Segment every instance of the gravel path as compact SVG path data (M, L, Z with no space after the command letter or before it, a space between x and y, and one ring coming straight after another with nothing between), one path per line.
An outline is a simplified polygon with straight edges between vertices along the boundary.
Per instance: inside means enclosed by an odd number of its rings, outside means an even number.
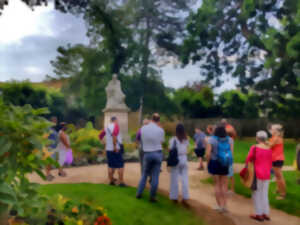
M228 207L229 213L225 214L220 214L214 211L215 204L215 200L213 192L213 186L201 183L200 179L204 179L210 176L204 171L196 171L197 164L192 162L189 165L191 208L195 213L201 217L210 225L234 225L232 224L241 225L250 225L261 224L261 222L257 222L249 219L249 214L253 213L253 205L251 200L236 194L231 195L228 201ZM50 183L80 183L84 182L93 183L108 183L107 174L107 170L105 165L99 165L93 166L66 169L68 176L64 178L58 177ZM268 222L264 222L264 224L281 225L300 225L300 218L272 208L270 215L272 220ZM136 187L140 177L140 168L138 163L126 163L125 177L126 183L131 186ZM163 163L159 187L162 194L167 194L169 189L169 173L167 172L166 165ZM41 179L35 174L30 176L31 181L43 184L47 184L50 182L46 182ZM241 168L242 164L237 164L234 169L237 171ZM57 175L57 171L53 171L53 175Z

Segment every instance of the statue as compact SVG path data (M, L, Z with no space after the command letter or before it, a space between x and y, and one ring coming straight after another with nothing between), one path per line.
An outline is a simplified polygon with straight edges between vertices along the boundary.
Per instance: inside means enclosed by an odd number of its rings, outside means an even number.
M118 81L117 76L118 75L114 74L112 79L108 84L106 88L107 100L106 106L104 110L105 111L112 109L119 109L128 110L128 108L125 103L125 96L121 89L121 84L119 80Z
M111 117L113 116L117 117L119 122L121 134L122 134L124 140L129 141L130 141L130 138L128 132L128 114L130 110L126 105L125 102L125 94L122 92L121 87L121 82L117 79L117 75L115 74L114 74L111 81L110 81L105 89L106 90L107 100L105 109L103 110L104 114L104 127L108 127L107 126L110 122Z

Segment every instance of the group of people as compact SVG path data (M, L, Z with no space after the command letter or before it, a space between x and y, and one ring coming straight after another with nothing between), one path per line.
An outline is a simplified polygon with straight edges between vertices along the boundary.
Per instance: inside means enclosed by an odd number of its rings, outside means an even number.
M248 162L253 162L256 179L255 188L252 192L252 196L254 204L255 214L250 216L251 218L259 221L270 220L269 209L268 191L271 173L274 173L277 184L277 199L284 199L286 194L286 186L282 171L284 160L283 129L280 124L274 124L269 129L270 139L266 131L258 131L256 134L256 144L251 147L245 161L247 166ZM213 176L215 188L215 195L217 206L216 210L220 212L227 212L228 180L231 184L231 191L234 191L233 166L234 138L238 135L233 127L224 118L218 125L208 125L204 133L200 128L196 128L194 137L195 143L195 147L194 151L199 160L199 170L204 170L204 156L206 159L208 172ZM160 115L156 112L151 119L145 119L136 136L136 140L139 145L141 161L141 177L137 189L136 198L139 199L143 197L143 193L148 179L150 184L150 202L157 202L156 195L159 184L159 179L163 157L163 143L165 140L165 133L163 128L160 123ZM177 154L177 161L176 165L169 168L170 176L170 187L169 196L172 201L179 202L179 183L181 183L182 191L182 203L188 205L189 194L188 155L190 143L183 124L179 123L176 127L175 134L169 141L168 153L176 148ZM108 176L110 185L118 185L125 188L124 177L124 163L123 154L124 150L120 128L117 117L112 117L109 125L99 134L99 140L105 144L108 168ZM53 150L58 150L60 167L59 172L59 176L65 176L66 174L62 168L66 164L67 152L71 151L69 137L65 132L66 128L65 123L61 123L57 128L57 121L54 117L52 121L55 125L51 130L49 138L53 141L49 147ZM47 170L47 179L51 180L53 177L49 167ZM114 178L115 171L118 171L118 179Z

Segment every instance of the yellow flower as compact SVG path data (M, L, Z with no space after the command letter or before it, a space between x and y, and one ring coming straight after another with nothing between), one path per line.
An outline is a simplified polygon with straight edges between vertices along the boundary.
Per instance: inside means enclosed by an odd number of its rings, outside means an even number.
M78 213L79 211L77 207L73 207L75 208L72 208L72 213Z
M77 225L83 225L83 221L82 220L78 220L80 221L77 221Z

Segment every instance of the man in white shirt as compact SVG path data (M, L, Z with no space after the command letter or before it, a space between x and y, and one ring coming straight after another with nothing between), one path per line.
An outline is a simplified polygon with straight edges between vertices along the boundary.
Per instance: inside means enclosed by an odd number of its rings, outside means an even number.
M152 202L156 202L156 198L155 198L158 186L159 180L160 170L163 157L162 148L162 144L165 138L165 134L164 130L160 126L160 118L159 114L155 113L152 118L152 120L149 124L142 127L141 132L141 140L143 144L144 157L143 160L143 170L141 179L138 187L137 194L138 199L142 197L142 194L145 187L148 176L151 176L151 180L150 201Z
M112 117L111 119L111 123L103 130L99 136L100 140L102 141L105 135L106 137L106 151L108 167L108 175L110 182L111 185L115 185L114 173L116 169L117 171L118 169L119 177L119 186L123 187L126 186L123 179L124 175L124 164L122 148L122 138L118 121L116 117Z

